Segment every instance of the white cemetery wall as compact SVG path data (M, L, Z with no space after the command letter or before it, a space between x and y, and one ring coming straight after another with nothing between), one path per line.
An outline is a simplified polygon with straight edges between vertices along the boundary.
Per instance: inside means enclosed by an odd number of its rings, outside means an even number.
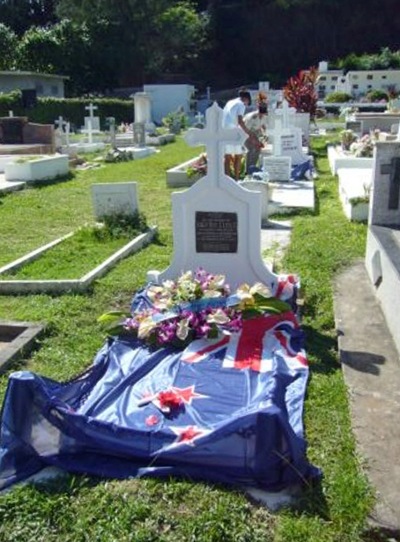
M185 114L189 114L191 97L195 90L194 86L186 84L173 84L155 85L144 85L144 91L151 96L153 121L160 124L162 120L168 113L178 110L178 108L182 107Z

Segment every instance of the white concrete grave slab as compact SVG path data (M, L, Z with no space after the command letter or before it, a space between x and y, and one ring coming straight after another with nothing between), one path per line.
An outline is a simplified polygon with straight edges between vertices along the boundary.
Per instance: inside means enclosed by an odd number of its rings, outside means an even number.
M247 136L240 127L230 128L222 128L222 110L215 102L206 112L206 125L204 129L190 128L184 137L191 146L205 144L208 161L207 175L201 179L186 191L172 193L174 253L171 265L162 272L149 270L148 279L156 283L179 276L183 271L194 270L201 267L212 273L221 273L225 275L229 284L234 288L245 282L251 284L261 281L275 291L277 283L276 277L265 265L262 259L260 247L261 237L261 199L259 193L244 190L231 178L224 174L223 159L225 144L243 144Z
M376 142L370 199L366 254L365 263L369 277L375 290L375 294L381 305L389 329L393 337L397 350L400 355L400 327L398 321L398 308L400 304L400 142Z
M264 156L263 161L262 168L264 172L266 172L270 181L290 181L291 175L292 160L290 156Z
M349 152L345 151L339 146L329 145L328 148L328 160L331 172L333 175L337 174L338 169L343 168L367 168L371 169L373 165L373 157L357 157L353 154Z
M36 181L49 181L58 177L65 176L69 173L69 160L67 155L61 154L55 155L43 155L38 157L32 156L31 158L28 156L19 161L7 162L4 167L5 181L23 181L33 183Z
M123 182L119 183L113 183L91 184L92 196L95 218L100 221L105 216L116 214L122 214L131 215L138 211L137 186L137 182Z
M372 181L372 169L366 168L339 168L337 172L338 178L338 184L339 196L345 214L349 220L366 222L368 218L369 200Z

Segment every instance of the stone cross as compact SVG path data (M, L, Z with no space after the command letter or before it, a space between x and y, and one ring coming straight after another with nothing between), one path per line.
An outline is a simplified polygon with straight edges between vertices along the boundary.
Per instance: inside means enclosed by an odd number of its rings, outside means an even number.
M282 127L282 121L279 117L275 119L275 124L274 129L269 131L269 132L273 137L273 155L276 156L280 156L281 154L281 146L282 148L281 140L284 130Z
M198 124L202 124L204 119L204 115L200 112L198 112L195 117Z
M9 118L10 117L13 117L14 115L13 111L11 109L8 113Z
M187 143L191 146L195 146L203 144L206 146L207 160L207 176L214 180L217 185L220 178L224 177L224 167L223 158L225 153L224 150L226 144L231 144L242 145L248 136L240 127L230 128L222 128L222 116L223 112L215 101L212 106L206 110L206 123L205 128L192 128L188 130L184 137Z
M282 105L282 125L283 129L286 129L290 127L289 116L289 110L290 110L288 102L284 99Z
M55 124L58 125L58 128L62 134L63 130L63 126L67 124L64 120L62 116L59 116L57 120L54 121Z
M90 102L89 106L85 106L85 109L89 111L88 124L88 139L89 143L93 143L93 126L94 110L99 108L95 106L91 103Z

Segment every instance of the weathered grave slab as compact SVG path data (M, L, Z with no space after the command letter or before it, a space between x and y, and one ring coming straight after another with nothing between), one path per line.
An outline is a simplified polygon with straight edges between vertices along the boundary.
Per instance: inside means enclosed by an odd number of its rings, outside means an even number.
M99 221L106 216L118 214L131 215L138 211L137 186L137 182L125 182L121 183L104 183L91 185L93 203L95 218Z

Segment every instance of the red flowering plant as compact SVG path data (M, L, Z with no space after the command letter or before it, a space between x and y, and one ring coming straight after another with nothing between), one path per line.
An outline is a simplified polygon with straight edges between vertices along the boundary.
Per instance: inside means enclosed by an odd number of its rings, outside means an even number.
M159 347L170 345L183 348L193 340L203 338L216 338L219 334L236 332L241 329L243 320L267 313L278 313L292 310L289 304L272 296L270 290L260 282L252 286L243 283L233 294L223 275L211 274L200 268L196 272L189 271L184 273L176 280L167 280L160 284L149 284L142 295L145 302L139 304L128 314L120 312L109 312L99 317L99 322L105 324L109 333L116 335L132 335L152 346ZM169 400L164 396L161 400Z
M318 71L316 67L310 67L309 70L302 70L296 75L289 78L283 90L283 94L289 105L291 107L295 108L297 112L301 112L310 113L311 121L315 118L317 107L317 102L318 98L315 89L315 85L318 78Z

